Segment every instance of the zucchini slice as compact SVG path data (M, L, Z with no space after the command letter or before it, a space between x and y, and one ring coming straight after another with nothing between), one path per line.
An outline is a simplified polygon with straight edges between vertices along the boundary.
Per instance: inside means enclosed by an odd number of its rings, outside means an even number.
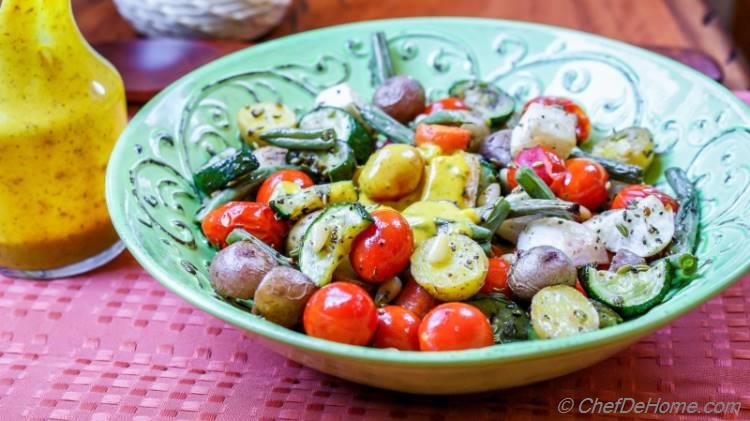
M596 310L598 314L599 318L599 324L600 328L604 328L617 325L623 323L623 318L616 312L613 309L597 300L589 299L589 300Z
M344 142L337 140L333 148L326 151L290 151L287 155L287 162L292 165L297 165L308 171L320 179L324 179L332 182L344 180L351 180L356 166L354 154L350 146Z
M326 129L331 128L336 132L336 136L338 140L345 142L350 146L358 163L364 163L372 152L374 144L364 126L357 121L352 114L342 109L333 107L327 107L323 106L311 111L303 116L299 123L299 127L303 129Z
M574 288L566 285L547 286L535 294L532 300L530 313L532 325L537 336L542 339L570 336L598 329L600 324L597 311L588 299Z
M317 210L302 217L293 225L288 234L285 244L285 250L287 255L296 259L299 255L299 253L304 236L307 230L312 223L324 210Z
M295 220L310 212L324 208L328 203L349 202L357 201L357 193L354 185L352 181L342 181L333 183L311 186L300 190L294 193L286 195L282 195L272 199L269 204L279 217L286 219L290 219Z
M489 263L484 251L478 243L465 235L449 234L442 233L423 242L415 251L411 258L411 273L418 284L434 297L443 301L459 301L468 299L477 293L483 286Z
M505 123L513 113L515 108L515 101L511 96L495 86L485 82L481 82L473 80L463 80L455 83L449 90L449 95L461 98L470 108L483 116L488 122L493 129L497 129Z
M237 118L241 136L244 141L251 145L266 145L260 138L261 133L270 129L287 128L295 127L296 121L296 116L293 110L283 104L276 102L261 102L241 108Z
M363 206L357 203L340 203L329 207L319 215L307 229L302 242L299 259L300 270L312 280L319 287L328 284L331 280L334 272L338 266L349 254L353 240L374 221Z
M636 267L626 271L611 272L588 267L584 267L582 279L584 286L591 297L611 307L625 318L630 318L644 313L661 302L671 286L671 273L668 264L665 260L661 260L646 270Z
M227 148L219 154L211 158L207 163L203 165L193 177L196 186L202 193L207 194L225 187L232 181L244 175L253 171L259 167L259 163L251 151L243 149Z
M476 307L489 318L493 332L494 343L499 344L520 341L529 339L529 332L532 331L531 327L529 314L521 307L501 294L494 293L487 295L477 295L466 303Z

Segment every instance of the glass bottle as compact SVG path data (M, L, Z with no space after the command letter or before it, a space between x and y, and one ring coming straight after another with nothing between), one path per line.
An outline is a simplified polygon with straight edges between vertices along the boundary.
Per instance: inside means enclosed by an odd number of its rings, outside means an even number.
M127 120L127 114L123 82L116 70L90 47L81 34L74 20L70 0L1 0L0 5L0 273L13 277L54 278L74 275L101 265L115 257L123 248L110 222L105 201L104 178L109 155Z

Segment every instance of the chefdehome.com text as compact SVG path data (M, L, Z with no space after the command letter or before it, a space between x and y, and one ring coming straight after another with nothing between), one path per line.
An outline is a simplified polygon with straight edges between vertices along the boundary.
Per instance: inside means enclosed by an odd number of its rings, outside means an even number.
M640 401L630 397L621 397L615 400L604 400L588 397L577 400L569 396L560 400L557 407L558 412L562 414L576 413L581 414L654 414L661 415L670 414L674 415L687 414L739 414L741 407L741 402L724 402L710 401L706 402L688 401L670 401L659 398L650 398L644 401Z

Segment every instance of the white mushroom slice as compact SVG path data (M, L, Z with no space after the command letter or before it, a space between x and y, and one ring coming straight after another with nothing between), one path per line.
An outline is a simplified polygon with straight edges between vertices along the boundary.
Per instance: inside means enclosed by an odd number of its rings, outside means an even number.
M574 114L568 113L558 107L533 103L523 114L518 124L513 130L511 137L511 155L515 157L524 149L539 145L546 146L554 151L563 159L567 158L572 150L576 145L576 128L577 118Z
M586 226L597 233L602 242L608 250L615 252L621 249L626 249L641 257L649 257L657 254L667 247L671 241L674 234L674 214L671 208L667 208L656 196L648 196L636 202L631 208L611 210L600 214L585 222Z
M573 221L555 217L545 217L529 223L519 236L517 242L517 249L522 250L527 250L537 246L545 245L554 247L564 252L573 262L575 266L580 266L591 264L607 263L609 259L605 248L594 232L582 224Z

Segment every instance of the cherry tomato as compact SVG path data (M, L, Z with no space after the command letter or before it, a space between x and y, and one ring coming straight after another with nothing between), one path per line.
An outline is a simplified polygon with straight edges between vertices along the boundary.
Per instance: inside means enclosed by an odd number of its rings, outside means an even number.
M420 319L411 311L399 306L389 305L378 310L378 326L372 344L373 347L380 348L395 348L401 350L419 350L419 341L418 332L420 323Z
M415 144L418 146L425 144L434 144L440 147L446 155L455 151L467 149L470 143L472 134L469 130L458 127L449 126L434 124L419 124L416 129L415 136Z
M371 213L375 222L357 236L353 243L350 255L350 259L355 272L366 281L380 283L393 277L405 269L409 263L414 248L412 231L408 223L397 211L389 209L380 209Z
M276 248L282 244L289 227L287 222L277 219L274 211L266 203L248 202L229 202L224 205L210 212L202 222L202 229L209 241L216 246L222 248L227 245L225 240L231 231L237 228L244 229L266 243Z
M271 174L263 183L259 189L255 200L260 203L268 203L275 188L281 181L293 182L303 188L311 186L314 184L312 179L308 175L301 171L297 170L281 170Z
M364 346L370 343L378 325L378 319L376 306L367 292L359 286L348 282L336 282L323 287L315 292L306 304L303 316L304 330L308 335L342 343Z
M679 209L679 204L675 199L652 186L641 184L637 184L635 185L630 185L620 190L614 199L611 205L611 209L625 208L632 202L646 197L650 195L656 196L665 206L670 206L675 212Z
M443 351L468 349L485 347L493 344L493 333L489 322L483 313L475 307L468 304L457 302L453 302L440 305L428 313L422 321L419 328L419 335L420 351Z
M488 294L487 293L499 292L509 298L510 298L512 293L508 284L507 279L510 265L503 257L494 257L489 259L489 266L485 282L480 292Z
M584 158L574 158L566 161L566 167L567 171L563 179L558 180L551 186L553 191L561 199L580 204L591 210L597 209L605 203L608 197L608 193L607 184L609 180L609 176L605 169L598 163L592 160Z
M588 138L591 131L591 124L587 115L580 106L571 100L562 97L543 96L530 99L524 106L524 112L531 103L538 103L544 105L560 106L565 112L575 114L577 118L576 131L577 143L583 143Z
M410 277L404 285L399 295L396 299L394 304L405 308L411 311L419 317L423 317L432 309L440 303L413 279Z
M547 185L551 185L558 179L563 177L566 170L564 161L550 149L542 145L538 145L533 147L522 150L515 158L513 163L508 171L508 183L511 188L515 188L517 185L515 178L516 169L525 166L531 168Z
M424 113L429 115L433 112L443 110L469 110L469 108L461 99L454 97L447 97L435 101L428 105L424 112Z

